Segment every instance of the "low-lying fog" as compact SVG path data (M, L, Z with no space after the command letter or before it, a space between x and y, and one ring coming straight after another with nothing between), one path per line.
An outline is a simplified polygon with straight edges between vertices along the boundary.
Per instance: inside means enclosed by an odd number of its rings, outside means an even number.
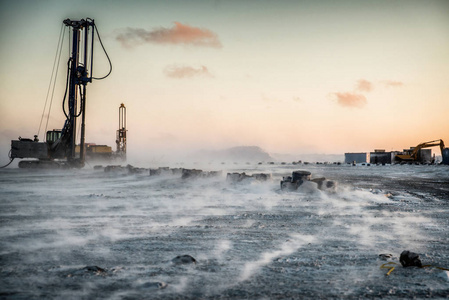
M411 186L409 192L403 185L403 178L409 178L411 183L423 180L445 183L449 182L449 169L445 166L380 166L294 165L204 165L202 170L224 170L220 177L183 180L178 176L148 176L148 170L141 174L125 174L92 169L56 171L5 169L0 172L0 241L0 296L7 299L54 298L162 299L181 298L301 298L418 297L447 296L449 289L448 271L429 267L424 269L396 267L389 277L380 266L389 261L399 263L398 256L404 249L419 253L423 263L449 268L448 199L441 189L437 194ZM321 191L314 184L304 186L293 192L281 191L279 181L295 170L309 170L313 177L326 177L337 182L337 190ZM231 184L226 181L226 172L272 173L272 181ZM178 264L174 258L181 255L191 255L197 263ZM393 254L392 258L385 261L379 258L379 254ZM387 189L382 180L390 181Z

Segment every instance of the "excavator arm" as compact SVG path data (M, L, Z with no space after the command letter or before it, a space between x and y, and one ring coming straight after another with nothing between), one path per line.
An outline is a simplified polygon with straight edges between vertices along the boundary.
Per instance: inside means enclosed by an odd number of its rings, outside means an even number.
M406 154L400 154L396 155L396 158L402 161L414 161L418 159L418 155L420 150L424 148L434 147L435 146L439 146L442 154L445 147L443 140L439 139L440 140L435 140L419 144L415 147L414 148L410 155Z

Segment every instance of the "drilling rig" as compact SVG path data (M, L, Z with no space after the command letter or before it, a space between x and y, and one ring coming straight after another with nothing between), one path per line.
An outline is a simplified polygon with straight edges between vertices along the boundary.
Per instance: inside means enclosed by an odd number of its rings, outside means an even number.
M21 160L18 165L21 168L57 168L61 167L78 168L83 168L85 161L85 120L86 98L86 88L87 84L92 82L92 79L104 79L112 72L112 66L105 50L111 69L107 76L100 78L92 78L93 62L94 36L94 30L96 30L100 43L104 51L94 20L89 18L85 19L75 20L66 19L62 23L72 31L71 54L67 63L68 67L67 74L67 83L63 101L63 111L66 118L62 129L58 130L46 131L46 142L39 142L37 134L33 139L21 138L11 141L11 161L15 158L32 158L32 160ZM76 151L77 133L77 128L79 121L81 126L79 151ZM90 63L90 75L87 67Z
M126 160L127 140L126 133L127 135L126 122L126 108L125 106L122 102L119 108L119 129L117 130L116 141L117 150L116 148L116 154L120 159L125 160Z

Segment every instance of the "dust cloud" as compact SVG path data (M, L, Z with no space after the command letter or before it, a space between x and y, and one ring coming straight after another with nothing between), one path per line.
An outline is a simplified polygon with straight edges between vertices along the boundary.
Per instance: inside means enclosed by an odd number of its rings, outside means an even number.
M378 256L383 253L392 254L391 262L405 249L420 253L424 263L448 267L449 263L447 240L447 199L444 190L428 190L405 188L399 179L406 177L417 181L449 182L449 172L442 166L373 166L369 168L329 165L296 165L266 164L206 165L198 166L209 172L221 166L223 173L217 177L183 180L176 175L149 176L148 170L132 174L108 172L93 169L45 171L6 169L0 173L1 266L0 287L2 294L11 299L36 298L78 298L139 299L143 297L162 299L184 298L191 299L203 298L356 297L376 297L383 295L441 296L449 288L440 269L423 270L399 268L388 278L380 267L384 262ZM293 192L286 192L280 189L279 181L299 168L309 170L313 177L325 177L339 183L334 191L320 191L314 183ZM272 180L235 183L226 181L226 172L272 173ZM189 255L197 259L195 264L173 264L172 259L180 255ZM404 277L413 284L403 284Z

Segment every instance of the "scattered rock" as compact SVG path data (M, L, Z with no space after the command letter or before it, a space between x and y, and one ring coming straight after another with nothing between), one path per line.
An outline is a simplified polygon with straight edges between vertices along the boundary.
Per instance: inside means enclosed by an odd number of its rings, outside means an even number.
M267 181L271 179L271 174L259 173L251 175L247 175L244 171L243 173L227 173L227 178L225 179L229 182L234 183L242 183L240 182L249 183L255 181Z
M109 173L120 174L124 175L129 174L141 174L147 171L145 170L147 169L135 167L131 165L128 165L124 167L120 165L109 165L104 168L104 172Z
M255 174L253 174L252 177L253 177L257 180L260 181L266 181L271 180L272 177L271 174L259 173Z
M141 287L147 289L163 289L167 287L167 284L163 282L147 282L143 284L142 283Z
M400 263L401 263L403 267L408 267L413 266L422 267L422 264L418 254L405 250L401 253L400 258Z
M222 171L204 171L196 169L192 169L176 168L171 169L168 167L160 167L157 169L149 169L149 175L152 176L180 176L182 180L183 179L187 179L206 178L218 177L222 175Z
M245 172L241 173L227 173L227 178L225 179L229 182L235 183L245 181L251 178L251 176L246 174Z
M192 179L199 178L203 172L202 170L192 169L182 169L182 174L181 178L184 179Z
M204 174L206 178L217 177L221 177L222 175L222 171L220 170L221 171L217 171L203 172L203 174Z
M96 266L87 266L82 269L85 270L89 272L104 273L106 272L106 270L100 267Z
M336 182L330 180L326 180L324 177L311 179L311 173L308 171L304 171L298 170L300 171L293 171L291 176L283 177L280 184L282 190L298 190L299 187L305 183L308 183L311 187L305 190L314 190L309 183L313 183L316 184L317 188L321 190L334 191L336 187Z
M127 165L126 168L128 170L128 174L142 174L147 171L146 170L145 168L141 168L135 167L131 165Z
M71 273L67 275L67 277L80 276L94 275L101 276L106 276L107 274L107 270L97 266L87 266L80 269L76 270Z
M325 185L326 189L330 190L334 190L336 187L336 182L331 180L327 180L325 181L326 183Z
M311 178L311 172L307 171L303 171L299 170L300 171L293 171L292 174L292 180L294 181L298 181L302 180L303 181L312 179Z
M105 167L104 170L105 173L112 173L112 172L116 173L120 172L124 172L125 168L119 165L109 165Z
M172 168L174 169L170 169L173 175L177 175L182 176L182 170L184 169L180 168Z
M157 169L149 169L149 175L152 176L164 176L171 175L173 174L172 170L168 167L160 167Z
M281 184L281 189L284 190L297 190L300 184L297 182L293 181L291 176L287 176L289 177L283 177L283 179L280 184ZM302 182L301 183L302 185Z
M391 254L379 254L379 258L383 260L387 260L393 257L393 255Z
M192 264L190 263L196 264L196 260L191 256L189 255L181 255L183 256L178 256L173 259L172 258L172 263L177 264Z

